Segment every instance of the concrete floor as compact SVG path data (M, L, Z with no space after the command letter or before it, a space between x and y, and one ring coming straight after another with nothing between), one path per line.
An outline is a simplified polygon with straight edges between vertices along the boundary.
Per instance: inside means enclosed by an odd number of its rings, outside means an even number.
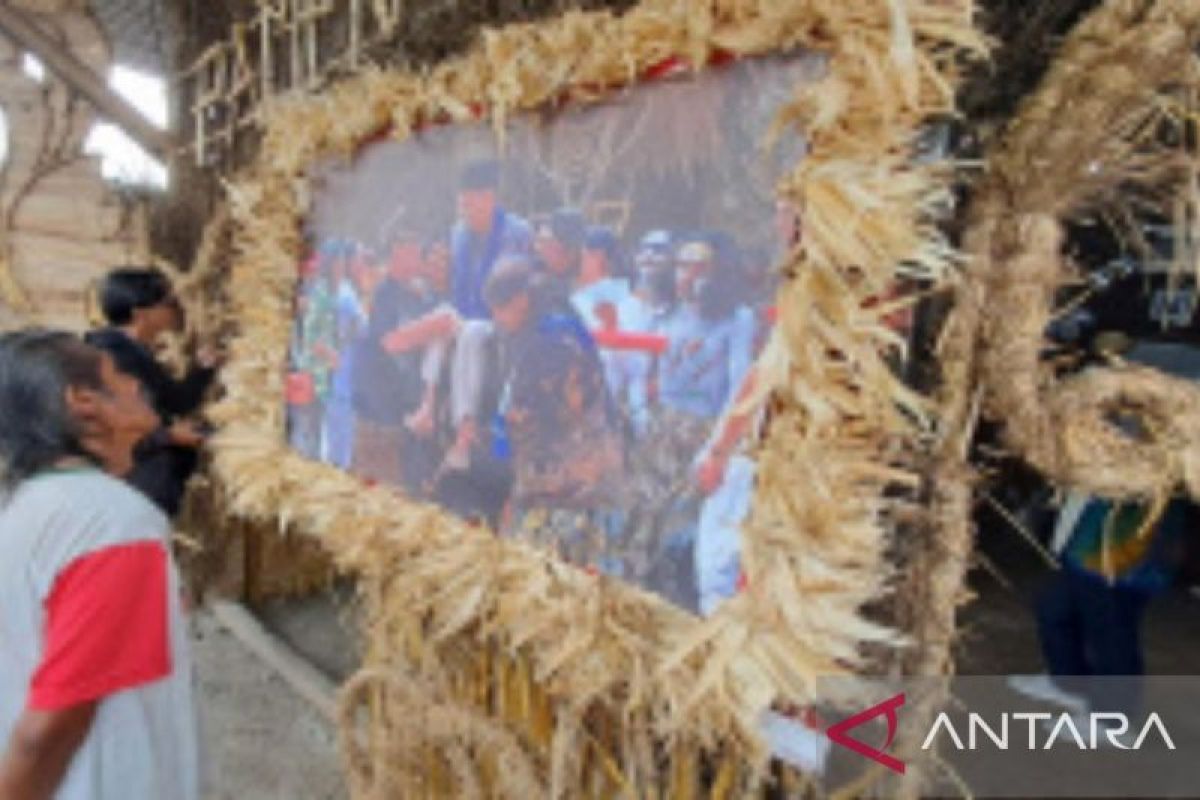
M194 639L193 644L208 782L205 800L341 800L346 797L333 726L203 611L193 618Z
M197 657L214 782L209 800L322 800L345 797L333 731L328 723L203 613L198 619ZM960 674L988 675L1043 672L1032 609L1034 593L1050 572L1022 539L1005 530L988 530L979 548L1001 578L981 568L973 571L970 584L977 597L963 612L956 659ZM352 588L340 585L335 591L300 600L272 601L255 612L274 634L337 682L351 676L357 665L356 610ZM1149 609L1144 635L1147 671L1152 674L1200 674L1200 593L1182 584L1154 602Z
M357 598L352 583L346 582L337 584L331 591L306 597L269 601L254 610L255 614L270 631L302 657L338 683L344 682L356 672L360 663L359 622Z

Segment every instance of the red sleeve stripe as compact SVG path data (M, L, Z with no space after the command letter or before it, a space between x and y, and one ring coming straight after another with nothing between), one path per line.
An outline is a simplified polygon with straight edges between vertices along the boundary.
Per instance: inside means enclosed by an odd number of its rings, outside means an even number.
M167 554L162 542L146 541L107 548L77 559L59 574L45 605L45 634L41 662L32 679L28 704L32 709L57 710L95 700L165 678L172 672L169 641Z

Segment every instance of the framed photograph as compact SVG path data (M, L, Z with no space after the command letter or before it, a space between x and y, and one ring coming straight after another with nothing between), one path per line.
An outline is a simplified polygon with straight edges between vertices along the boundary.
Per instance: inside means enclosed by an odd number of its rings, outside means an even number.
M817 79L825 66L819 56L801 51L785 55L732 61L696 74L675 60L659 65L649 78L593 104L517 115L506 123L501 140L487 124L433 124L402 141L386 139L366 144L351 162L318 167L299 275L289 369L288 439L295 451L510 537L524 539L575 564L646 589L691 612L709 614L743 584L737 539L755 488L753 452L765 415L742 420L736 409L776 320L780 266L800 235L800 213L775 197L775 184L804 156L801 136L767 142L774 111L801 85Z
M966 561L968 485L953 448L938 462L937 404L903 383L913 286L936 285L954 262L930 215L947 196L947 169L914 153L924 119L953 109L952 63L979 43L968 2L839 3L802 1L646 3L619 15L592 11L487 32L470 52L421 74L373 70L274 110L256 169L231 190L238 235L231 290L238 326L214 462L236 512L289 522L319 538L341 567L361 576L370 605L365 680L377 692L346 692L368 714L421 699L513 732L559 790L590 768L615 792L619 773L640 785L668 785L724 752L732 786L764 780L763 713L811 703L817 678L900 660L905 635L936 639L927 663L942 663L950 640L936 632L953 614ZM866 609L898 591L895 552L906 552L915 592L932 610L908 623ZM590 713L606 718L572 769L562 761ZM397 736L370 755L372 781L404 764L387 750L414 741ZM930 525L953 528L949 549L933 533L896 537L921 506ZM506 702L516 680L526 700Z

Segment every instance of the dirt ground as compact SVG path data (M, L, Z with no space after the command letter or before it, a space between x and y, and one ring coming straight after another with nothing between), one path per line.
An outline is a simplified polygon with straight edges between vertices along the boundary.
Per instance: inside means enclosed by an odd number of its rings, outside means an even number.
M333 726L203 611L193 619L193 643L199 689L198 695L208 773L206 800L342 800L345 796Z

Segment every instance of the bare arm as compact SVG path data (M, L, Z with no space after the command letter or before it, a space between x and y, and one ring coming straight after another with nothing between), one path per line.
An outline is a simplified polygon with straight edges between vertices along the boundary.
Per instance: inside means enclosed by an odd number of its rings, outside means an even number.
M415 320L397 328L383 337L381 344L387 352L394 354L404 353L421 347L453 338L461 326L462 320L451 306L443 305Z
M752 394L756 389L757 377L755 370L749 369L744 375L742 382L737 391L730 411L721 422L719 430L713 440L712 452L726 458L742 439L754 422L756 409L745 409L740 407Z
M19 719L0 758L0 800L51 800L64 778L77 751L90 732L98 704L92 701L61 710L49 711L26 710Z
M756 410L740 408L742 404L750 397L755 390L757 382L757 374L753 366L746 373L733 401L732 407L721 421L705 449L700 461L697 473L697 480L704 493L712 493L719 487L724 478L726 466L737 445L746 435L754 423Z

